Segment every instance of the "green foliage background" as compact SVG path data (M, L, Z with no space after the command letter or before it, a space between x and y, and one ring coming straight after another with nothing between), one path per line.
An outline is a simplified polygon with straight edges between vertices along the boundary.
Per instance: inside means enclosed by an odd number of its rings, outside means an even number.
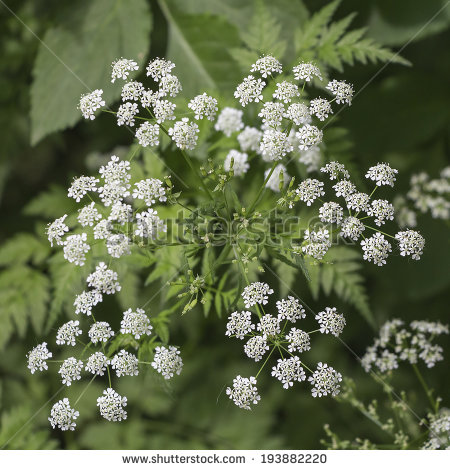
M50 404L43 406L61 387L56 374L30 376L24 354L47 335L54 335L56 324L72 313L71 301L91 267L75 270L51 251L43 234L46 222L74 208L64 190L73 176L91 171L102 154L123 153L130 142L129 134L102 118L88 124L81 122L76 107L80 94L87 88L104 88L108 104L119 97L109 84L110 62L120 56L137 58L141 64L154 55L173 59L187 96L206 90L230 100L234 87L260 52L272 52L289 65L299 58L316 60L335 78L348 79L359 93L352 106L339 116L339 130L335 130L336 150L342 161L361 173L376 162L387 161L400 172L395 192L406 192L411 173L426 171L434 177L449 161L450 139L449 126L450 64L447 53L450 36L450 12L444 1L345 0L340 2L287 0L121 0L76 1L69 5L51 0L10 1L0 8L0 39L4 53L0 59L0 126L0 205L1 211L0 294L0 448L110 448L163 449L186 448L320 448L325 422L344 439L367 438L382 444L387 436L347 404L312 398L301 386L285 392L265 376L259 381L263 399L251 414L235 407L226 399L224 388L238 372L245 376L255 372L236 344L224 338L226 298L216 301L206 319L199 307L181 318L178 306L160 314L158 326L161 335L169 334L174 343L182 345L185 368L182 375L168 384L150 371L137 378L123 378L120 389L129 399L129 419L122 425L99 421L94 404L102 389L94 383L81 401L77 432L64 434L49 430L47 419ZM392 257L385 268L355 264L354 254L343 248L335 250L338 263L314 273L312 291L287 265L277 264L277 273L312 305L337 304L346 314L347 326L342 339L360 356L371 342L379 326L391 317L448 321L449 266L448 225L424 215L418 220L428 245L420 263ZM138 306L153 296L149 313L154 316L165 309L166 296L158 292L176 264L178 253L173 249L156 273L148 261L134 257L120 274L126 281L117 303L107 301L102 307L113 323L119 319L121 308ZM311 360L333 361L333 366L356 382L358 396L367 400L383 397L381 387L363 372L353 354L337 341L319 341ZM408 390L411 406L421 417L426 414L426 400L409 369L399 369L394 383L398 390ZM425 374L430 384L442 395L447 406L450 382L444 362ZM170 166L176 174L185 171L183 162L169 154ZM269 271L265 276L280 292L287 291ZM68 397L77 397L85 385L73 384ZM144 159L155 177L165 169ZM151 276L145 284L138 270ZM385 66L394 52L402 53Z

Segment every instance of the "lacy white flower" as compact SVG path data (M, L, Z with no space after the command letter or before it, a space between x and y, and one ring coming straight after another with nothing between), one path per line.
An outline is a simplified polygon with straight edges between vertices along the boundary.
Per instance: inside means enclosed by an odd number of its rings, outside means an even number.
M93 230L94 238L95 239L106 239L110 236L112 228L112 225L110 221L105 219L101 219L99 223L95 225Z
M72 183L68 191L68 197L74 198L78 203L84 195L89 191L97 191L96 183L100 181L94 177L82 176L81 177L75 178Z
M175 64L168 60L157 58L148 64L146 69L147 73L147 76L150 76L157 82L163 77L170 73L175 66Z
M159 92L158 90L159 97L164 97L168 95L172 97L176 97L181 90L182 92L182 87L177 77L171 74L167 74L160 78L159 87Z
M325 202L319 210L319 214L321 222L329 223L333 223L340 224L343 218L343 209L338 203L334 202Z
M209 120L213 121L214 120L218 110L218 103L216 99L210 96L205 93L199 95L194 98L189 102L188 106L195 114L195 120L203 119L204 116Z
M31 350L27 355L28 363L28 367L33 375L37 370L41 371L49 369L46 360L52 357L52 353L47 349L47 343L43 342Z
M97 266L95 272L90 274L87 278L88 287L92 287L98 291L105 294L113 294L116 292L121 290L121 286L117 281L118 278L117 273L107 268L106 264L104 262L100 262Z
M240 176L246 173L250 167L249 163L247 163L248 155L245 153L240 152L236 150L231 150L227 155L224 164L224 171L230 171L231 167L231 162L233 159L233 168L235 176Z
M309 124L311 120L311 117L309 109L305 104L301 103L291 103L284 115L285 118L292 120L295 124L299 126L305 124Z
M262 118L262 122L267 124L267 125L272 127L276 127L280 125L282 120L285 113L285 109L283 103L274 102L268 101L270 102L265 102L261 110L258 115L258 116Z
M258 102L263 99L262 91L266 83L259 78L257 80L254 76L250 75L248 77L244 78L243 82L237 86L236 90L234 93L234 97L239 100L242 106L245 107L248 103L253 102Z
M111 367L116 371L117 377L128 375L133 376L139 374L138 365L138 360L136 356L122 349L122 350L113 357L111 361Z
M75 321L70 321L62 325L58 330L56 337L56 344L61 345L65 345L65 344L73 346L77 345L76 344L76 337L82 334L82 331L79 327L79 320Z
M78 108L81 112L84 118L92 120L95 119L95 111L103 106L105 106L105 102L102 97L103 90L97 89L92 92L85 94L81 96Z
M147 206L151 206L156 203L156 200L163 202L167 200L165 187L162 181L158 179L154 178L149 178L135 183L135 189L133 190L132 197L135 199L139 199L144 200Z
M69 235L63 243L64 258L68 260L70 263L74 263L76 265L83 266L85 262L86 258L86 254L90 249L90 245L86 243L87 239L87 233Z
M354 91L352 85L344 81L332 80L326 87L335 97L338 104L342 103L346 103L350 106L353 97Z
M153 112L156 119L158 124L160 124L167 120L173 120L176 118L174 112L177 104L171 102L167 100L161 100L157 99L153 104Z
M356 212L367 211L370 202L370 198L368 194L360 192L355 192L346 197L346 204L349 209L354 209Z
M88 335L90 339L93 344L97 344L98 342L102 342L106 343L110 338L114 336L114 332L110 326L107 322L96 322L91 325Z
M306 124L297 131L296 136L299 142L299 150L307 150L309 147L317 145L322 142L323 135L322 131L315 126L310 125Z
M330 181L331 180L340 179L341 177L346 179L350 178L350 173L346 170L344 165L340 163L335 161L331 161L321 168L320 171L329 174Z
M376 225L380 226L384 224L388 220L394 220L394 206L386 200L373 200L370 205L367 209L367 214L375 218L374 220Z
M110 256L114 258L119 258L122 256L127 255L131 253L130 242L128 236L122 233L117 234L112 234L108 237L106 241L106 245L107 251Z
M189 118L182 118L182 120L175 122L174 127L169 129L168 132L174 142L175 142L176 146L183 150L185 149L192 150L195 148L198 139L198 135L199 129L197 124L193 122L189 122Z
M423 251L425 244L425 239L419 232L411 230L407 230L405 231L398 232L395 236L399 243L400 252L401 256L411 256L411 258L418 261L423 253Z
M352 240L357 241L360 237L365 228L364 224L356 217L346 217L342 222L341 227L340 236L352 239Z
M111 388L109 388L103 391L103 395L97 399L97 405L99 408L101 416L109 421L121 421L127 419L127 412L123 409L127 404L127 398L120 395Z
M251 72L257 71L261 73L262 77L267 78L268 75L272 75L272 73L282 73L282 65L277 59L270 55L262 57L256 61L256 63L252 65Z
M238 141L242 151L253 151L258 152L260 147L260 142L262 137L262 133L258 128L250 127L246 126L244 130L236 137Z
M81 380L81 372L83 368L83 362L73 357L70 357L63 362L59 370L59 375L60 373L62 379L62 383L68 386L70 386L73 381Z
M135 117L138 112L138 107L136 103L127 102L119 106L116 116L117 116L117 126L125 125L133 127L135 123Z
M216 131L222 131L226 136L230 137L233 132L236 132L244 128L244 125L242 121L243 112L244 111L229 107L225 107L221 112L218 117L215 127Z
M301 382L306 380L306 375L304 370L301 364L299 357L294 356L287 359L278 359L277 365L273 367L271 375L277 379L283 384L283 388L287 389L293 386L295 382Z
M305 310L298 300L292 296L288 296L287 299L282 299L281 301L277 301L276 304L277 309L279 318L283 320L287 320L293 323L297 322L296 321L306 317Z
M318 198L319 198L325 194L323 190L324 183L316 179L315 179L308 178L300 183L295 191L301 201L305 202L309 206Z
M158 124L152 124L147 121L140 125L140 126L137 130L135 135L138 140L139 144L144 147L155 146L159 145L159 131L160 129Z
M322 154L320 148L316 145L305 150L299 151L300 155L299 162L305 165L307 173L318 171L322 161Z
M132 60L122 58L117 60L112 63L112 69L111 82L114 83L116 79L121 78L125 81L128 77L130 72L137 70L139 68L136 62Z
M95 202L93 202L79 210L79 213L77 218L81 226L85 227L86 226L93 226L96 221L102 218L101 214L100 214L95 206Z
M127 223L132 221L133 217L133 209L131 205L123 203L119 201L112 205L110 213L108 217L108 221L113 221L123 225ZM109 230L103 238L109 238Z
M153 329L151 325L148 317L143 309L137 308L135 313L131 308L123 313L123 318L121 322L121 327L120 332L124 334L131 334L137 339L144 335L150 335Z
M389 185L393 187L396 180L395 176L398 172L398 170L391 168L389 164L385 163L380 163L370 168L369 169L365 176L369 179L376 182L377 186L385 185Z
M396 369L398 368L398 364L397 357L394 353L389 352L388 350L384 350L381 355L376 359L375 363L376 367L381 371L379 372L385 372Z
M110 360L101 352L96 352L90 356L87 361L85 366L85 370L95 375L103 376L106 370L108 365L110 364Z
M288 136L284 132L277 130L269 128L264 132L262 140L260 144L260 151L264 160L267 161L272 161L279 160L289 152L293 151L293 148L289 141Z
M244 339L244 336L252 331L255 327L251 320L251 312L247 311L243 311L239 312L235 311L228 317L227 329L225 335L230 336L234 336L239 339Z
M244 300L245 306L247 309L254 305L259 304L266 305L268 302L268 296L274 292L267 283L259 282L255 282L245 287L243 293L241 294Z
M58 428L64 431L74 431L76 426L75 422L79 415L79 412L72 408L71 407L68 398L64 398L53 405L48 419L53 429Z
M324 121L329 115L333 113L332 108L330 102L325 99L321 98L317 98L310 101L310 106L309 111L311 115L315 115L320 121Z
M281 81L283 82L277 83L275 92L273 94L273 98L278 99L286 103L290 103L293 98L300 96L297 85L291 82L287 81Z
M435 335L445 334L449 334L449 326L443 324L439 322L433 322L421 320L419 321L413 321L410 325L412 329L418 331Z
M120 185L124 186L128 188L130 186L128 184L131 177L129 171L130 173L130 162L121 160L116 156L112 154L110 161L104 166L100 166L99 172L106 184L111 184L116 183ZM102 188L99 188L99 192L101 193Z
M261 360L264 355L269 348L267 344L267 338L265 334L260 336L254 336L248 340L244 347L244 351L249 358L254 359L256 363Z
M331 367L324 363L319 362L315 371L312 376L309 377L308 380L313 385L312 392L312 397L320 397L330 395L334 397L338 395L340 390L340 384L339 384L342 380L342 375L336 371Z
M303 62L293 68L294 76L296 80L301 80L310 81L314 78L312 77L316 77L320 80L322 80L320 69L312 63L307 63Z
M144 211L140 213L136 214L136 226L135 235L145 238L149 238L154 239L162 232L166 232L167 227L163 220L160 219L156 211L152 209L148 209L148 211Z
M155 352L154 359L151 365L156 370L167 380L168 380L174 376L174 374L180 375L183 367L183 362L180 356L180 352L177 347L171 346L167 347L162 346L155 348Z
M147 108L153 107L155 104L159 99L159 94L156 92L152 90L146 90L144 89L141 94L140 99L140 100L142 107Z
M320 332L326 334L331 334L337 337L341 334L346 324L345 319L343 315L338 313L335 307L331 308L327 306L324 311L318 313L315 317L319 324L320 328Z
M259 323L257 325L257 330L261 332L267 336L275 336L281 332L280 319L269 314L261 316Z
M121 92L121 96L123 101L139 101L144 91L144 87L142 83L137 81L130 81L124 85Z
M257 382L255 377L246 378L239 375L233 380L233 388L227 386L226 393L233 402L239 407L247 410L251 410L251 405L256 404L260 401L260 397L256 386Z
M356 187L354 184L347 180L343 180L338 182L333 186L333 189L335 189L336 195L337 197L341 196L345 198L345 199L350 196L350 195L356 191Z
M291 329L288 335L286 335L286 340L289 342L288 349L291 353L296 351L299 352L310 351L310 337L308 333L299 329L295 328L291 328Z
M392 250L390 243L386 240L382 234L377 232L371 237L361 241L361 245L364 252L363 257L365 260L370 261L379 266L386 264L386 259Z
M429 440L424 443L422 449L427 450L432 450L443 449L450 450L450 411L445 408L441 408L436 415L429 415L430 418L429 425L430 430L429 435Z
M67 225L64 222L68 214L65 215L57 219L53 222L47 225L46 232L49 241L52 247L55 240L57 245L63 245L64 243L61 237L65 235L65 234L69 229Z
M265 186L269 188L275 192L280 192L280 185L281 177L283 177L283 185L286 186L290 180L290 176L287 172L287 170L285 166L279 163L275 168L267 182ZM271 170L269 169L264 172L264 179L267 178Z
M302 246L302 252L316 259L322 259L325 255L331 246L331 242L329 239L329 231L325 229L321 229L317 231L311 231L307 229L304 234L304 238L307 243Z
M92 312L92 308L96 305L103 300L102 295L99 291L95 290L89 291L84 291L80 294L76 296L74 303L75 309L75 314L79 314L81 313L90 316Z

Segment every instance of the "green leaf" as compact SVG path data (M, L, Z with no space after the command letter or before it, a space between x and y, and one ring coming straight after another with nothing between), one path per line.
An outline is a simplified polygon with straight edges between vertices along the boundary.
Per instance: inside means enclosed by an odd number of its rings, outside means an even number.
M35 264L39 264L47 258L50 250L50 245L32 234L24 233L19 233L12 238L6 241L0 249L0 266L15 264L15 265L29 262L30 261Z
M120 86L113 86L110 82L111 61L121 57L132 58L143 61L148 50L151 26L151 17L147 2L143 0L134 0L126 2L119 0L97 0L93 2L86 0L74 4L73 8L57 26L51 28L46 32L39 48L33 70L34 79L31 88L31 144L35 144L48 134L74 125L82 117L77 107L81 94L89 92L97 88L103 88L105 92L104 96L109 103L120 95Z
M169 32L167 57L176 63L179 75L183 77L183 89L187 96L196 94L205 90L222 90L233 89L239 81L241 77L238 69L228 50L234 47L238 47L240 43L237 29L224 18L208 14L187 15L169 6L169 2L161 0L159 4L169 25Z
M32 216L41 216L47 219L53 219L58 218L67 213L75 212L77 208L77 204L74 200L67 197L67 190L60 186L52 184L48 190L40 193L37 197L33 199L24 207L23 212L25 215Z
M26 266L18 265L5 270L0 275L0 323L2 327L0 330L0 348L4 347L15 330L21 338L23 337L30 322L38 336L42 333L47 311L47 305L50 298L50 283L48 278L43 274L36 270Z

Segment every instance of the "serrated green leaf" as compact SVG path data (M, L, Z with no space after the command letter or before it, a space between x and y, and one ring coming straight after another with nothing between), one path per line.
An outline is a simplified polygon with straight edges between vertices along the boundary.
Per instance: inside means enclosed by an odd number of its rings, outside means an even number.
M74 11L63 20L59 21L57 26L50 28L46 33L39 48L33 70L33 82L31 88L31 144L35 144L48 134L74 125L82 117L77 107L81 95L97 88L103 88L105 92L104 96L109 103L120 95L120 86L114 87L110 82L110 67L113 60L122 57L137 59L142 62L148 50L151 26L151 17L147 2L143 0L134 0L129 2L102 0L91 2L87 0L74 4Z
M29 262L30 261L35 264L38 264L45 260L49 253L50 247L48 243L29 233L21 233L16 235L12 238L6 241L0 249L0 266L15 264L15 265Z
M176 63L178 72L183 78L183 90L188 95L194 95L205 90L225 90L234 88L240 79L240 74L228 50L234 47L239 47L240 43L237 29L224 18L208 14L187 15L177 10L168 1L160 0L159 4L169 26L167 57ZM226 40L226 47L223 46Z
M41 193L33 199L24 207L23 212L25 215L34 216L42 216L49 220L61 217L63 215L76 211L77 205L75 201L67 197L67 190L61 186L51 185L49 189Z

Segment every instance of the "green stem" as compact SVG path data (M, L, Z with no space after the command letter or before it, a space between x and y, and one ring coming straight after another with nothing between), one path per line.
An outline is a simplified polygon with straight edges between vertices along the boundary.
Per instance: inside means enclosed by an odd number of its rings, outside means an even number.
M75 400L74 406L76 406L79 401L87 390L88 388L97 376L97 374L95 374L89 382L76 401Z
M372 230L380 233L391 238L395 239L395 237L386 233L381 231L381 230L378 229L364 224L364 228L365 227Z
M413 370L414 368L415 373L419 380L429 400L433 410L435 413L438 411L439 405L437 401L433 399L433 396L431 391L427 385L419 369L416 364L412 364Z
M261 372L271 356L273 352L276 348L276 346L273 346L273 347L266 359L257 373L255 378L257 378Z
M279 162L275 161L270 171L259 190L257 195L248 212L251 214L259 200L261 195L266 187L266 185L273 173L278 163Z

